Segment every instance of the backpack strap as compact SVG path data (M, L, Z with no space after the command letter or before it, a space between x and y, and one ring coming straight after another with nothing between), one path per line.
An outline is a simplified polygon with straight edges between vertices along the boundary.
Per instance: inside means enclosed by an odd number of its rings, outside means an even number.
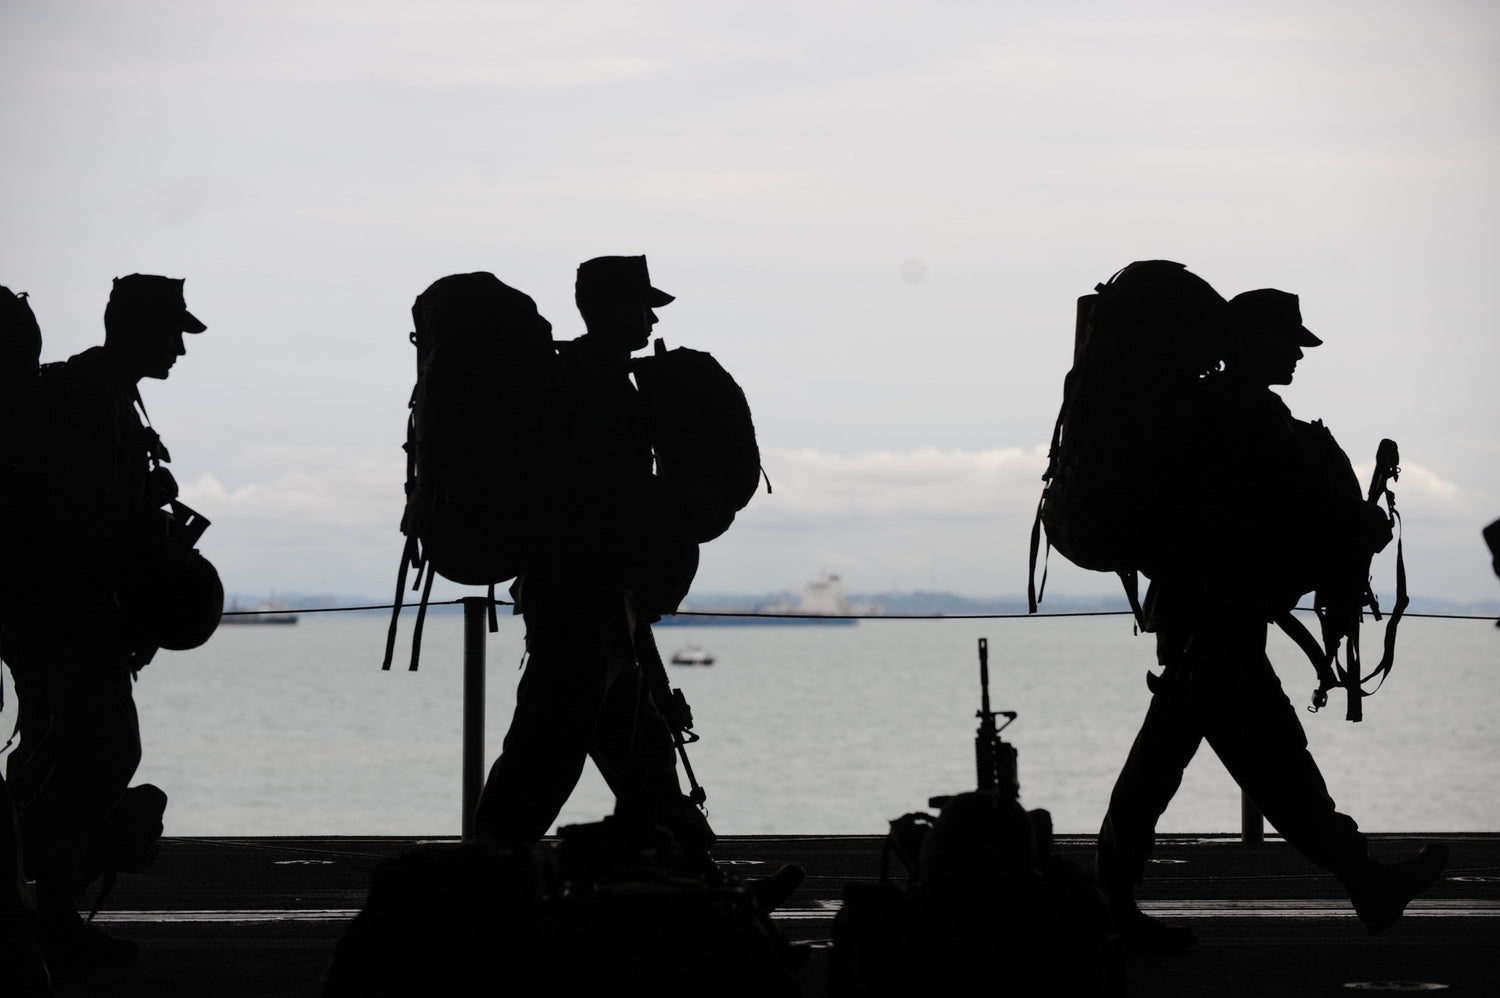
M1051 548L1049 537L1045 551L1042 555L1042 571L1040 584L1037 580L1036 571L1042 531L1042 510L1046 500L1046 490L1044 486L1043 494L1039 500L1030 535L1030 547L1027 595L1028 599L1028 613L1036 613L1044 593L1047 574L1047 567Z
M1068 412L1074 373L1070 370L1064 381L1064 399L1055 422L1048 455L1048 466L1043 476L1044 487L1038 503L1030 537L1028 585L1028 613L1035 613L1044 594L1047 571L1047 564L1051 549L1050 536L1042 556L1042 577L1039 586L1036 580L1036 568L1042 532L1042 516L1047 497L1047 491L1056 472L1057 452L1064 422Z
M413 634L412 653L408 671L417 671L420 651L420 647L430 595L436 574L429 562L419 566L418 577L413 586L414 590L418 584L422 584L422 592ZM425 584L422 579L422 571L425 567Z
M1384 634L1381 660L1366 679L1378 679L1374 692L1379 689L1393 666L1397 627L1409 604L1409 599L1401 536L1401 518L1394 505L1394 499L1388 491L1387 497L1397 530L1396 577L1396 599L1386 623ZM1376 606L1375 613L1379 620L1379 612Z
M1121 580L1130 607L1135 619L1137 628L1142 631L1147 631L1146 618L1139 596L1139 572L1135 569L1117 572Z
M382 667L382 671L389 671L392 663L400 612L403 604L403 596L409 567L418 562L417 542L415 537L409 536L403 549L396 586L391 619L388 629L387 639Z

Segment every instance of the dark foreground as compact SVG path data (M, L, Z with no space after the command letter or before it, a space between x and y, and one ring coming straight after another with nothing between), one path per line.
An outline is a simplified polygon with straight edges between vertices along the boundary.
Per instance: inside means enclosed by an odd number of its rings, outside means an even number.
M1147 911L1192 925L1200 942L1179 956L1125 955L1125 994L1132 996L1323 996L1365 991L1439 990L1446 995L1500 996L1500 835L1442 835L1453 856L1444 878L1393 927L1379 937L1368 935L1331 878L1314 869L1277 838L1252 847L1230 837L1167 838L1160 842L1141 904ZM143 954L137 967L91 974L58 974L58 995L238 996L316 996L336 940L364 902L371 867L411 846L410 839L346 838L168 838L154 868L123 879L97 920L108 932L139 941ZM807 998L825 995L833 918L845 884L879 879L881 837L759 837L722 839L715 856L745 876L771 872L784 863L798 863L808 870L803 885L775 918L786 937L815 947L796 979ZM1399 858L1417 848L1412 837L1376 836L1372 848L1379 858ZM1091 842L1064 838L1057 845L1063 856L1087 863ZM997 964L983 991L1005 993L1005 966ZM500 981L475 993L513 994Z

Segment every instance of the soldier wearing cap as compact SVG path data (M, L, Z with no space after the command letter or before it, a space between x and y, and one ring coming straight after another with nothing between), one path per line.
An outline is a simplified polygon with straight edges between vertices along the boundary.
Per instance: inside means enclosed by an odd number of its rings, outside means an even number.
M652 701L633 646L637 621L674 608L696 568L697 545L681 542L678 505L655 475L646 417L629 375L630 354L647 346L660 308L675 299L651 284L645 256L607 256L587 260L576 270L575 299L587 331L579 338L558 344L559 362L543 420L549 444L541 503L546 521L537 524L538 552L511 589L526 623L527 664L518 688L515 712L500 755L491 768L475 816L479 835L516 846L530 846L549 831L580 777L585 761L591 757L617 799L615 826L645 843L658 827L669 830L682 848L685 872L712 874L708 850L715 837L703 815L681 790L669 728Z
M1145 606L1163 672L1148 678L1154 696L1114 788L1099 838L1098 871L1121 936L1138 947L1163 951L1180 949L1194 940L1186 927L1166 925L1140 912L1133 897L1154 845L1155 829L1201 742L1207 741L1233 778L1287 841L1344 882L1358 915L1373 933L1384 930L1437 878L1447 858L1442 846L1430 847L1403 863L1379 864L1368 855L1366 838L1351 817L1338 811L1308 746L1297 711L1286 696L1266 653L1267 623L1289 612L1303 594L1322 586L1338 563L1381 549L1392 534L1381 510L1365 502L1347 458L1321 423L1297 421L1271 386L1289 385L1304 349L1322 342L1303 325L1297 295L1261 288L1230 299L1230 347L1222 370L1204 381L1191 451L1184 455L1184 487L1194 496L1196 555L1151 582Z
M158 836L165 797L154 786L128 787L141 757L140 731L132 687L135 673L156 649L142 631L139 578L152 541L171 531L171 515L163 508L176 498L176 485L166 467L168 453L146 419L137 384L143 378L165 379L185 351L183 334L201 333L206 328L185 306L182 279L133 274L115 279L104 314L105 342L41 370L38 432L28 489L36 498L23 560L35 574L20 612L8 615L3 635L3 655L15 678L19 710L19 743L8 762L7 778L18 807L28 871L36 882L40 941L53 966L130 963L136 957L135 943L108 936L77 914L78 895L94 877L117 868L101 857L124 839Z

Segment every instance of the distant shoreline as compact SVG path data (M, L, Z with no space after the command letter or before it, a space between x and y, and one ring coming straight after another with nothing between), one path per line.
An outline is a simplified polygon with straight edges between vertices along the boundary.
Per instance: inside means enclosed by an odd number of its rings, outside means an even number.
M755 594L690 594L674 616L675 624L709 624L731 620L753 624L774 619L799 624L820 624L886 617L1028 615L1025 598L977 598L942 592L850 594L849 601L856 606L880 606L880 612L800 619L783 615L774 618L751 615L773 613L772 607L787 605L791 592ZM390 614L390 601L363 595L278 593L273 596L278 605L294 611L337 611L367 614ZM1085 613L1125 613L1130 607L1121 595L1072 595L1047 593L1035 616L1056 616ZM1466 602L1413 596L1407 613L1500 618L1500 599ZM446 595L429 605L428 614L455 614L463 612L453 596ZM241 605L255 606L269 598L264 595L233 594L226 597L226 604L237 599ZM1383 614L1395 601L1391 595L1379 595ZM403 605L403 614L415 611L415 602ZM499 613L509 614L509 606L501 606ZM477 587L469 595L483 594ZM692 614L720 615L696 617Z

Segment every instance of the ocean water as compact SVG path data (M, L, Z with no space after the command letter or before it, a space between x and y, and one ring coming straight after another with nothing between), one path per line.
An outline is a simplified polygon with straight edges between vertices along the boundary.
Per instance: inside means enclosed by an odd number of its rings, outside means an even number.
M1149 697L1143 677L1154 661L1151 637L1133 635L1129 617L1043 617L936 621L868 620L846 627L670 627L657 631L663 655L693 643L717 656L712 667L667 666L692 705L700 740L688 752L720 834L879 834L902 813L926 808L927 798L974 787L973 743L980 700L977 638L988 638L991 708L1019 715L1002 736L1018 749L1022 803L1050 810L1059 833L1094 833ZM225 626L200 650L163 654L141 674L136 690L145 747L137 782L154 782L169 794L167 834L212 836L322 834L453 835L461 829L462 618L429 616L419 672L405 671L413 619L404 616L394 671L380 670L387 620L379 614L304 614L294 626ZM1396 668L1383 689L1366 701L1364 722L1346 722L1341 691L1323 713L1301 715L1336 802L1370 832L1500 831L1500 632L1488 621L1409 618L1402 623ZM1240 822L1240 792L1205 746L1160 827L1168 833L1235 832ZM505 615L487 641L486 764L498 749L510 716L522 653L522 621ZM1294 704L1305 706L1314 683L1310 667L1290 643L1273 631L1271 653ZM590 766L559 823L595 821L612 809L612 797ZM1379 625L1365 625L1367 655L1378 647ZM9 695L0 722L10 730L15 706Z

